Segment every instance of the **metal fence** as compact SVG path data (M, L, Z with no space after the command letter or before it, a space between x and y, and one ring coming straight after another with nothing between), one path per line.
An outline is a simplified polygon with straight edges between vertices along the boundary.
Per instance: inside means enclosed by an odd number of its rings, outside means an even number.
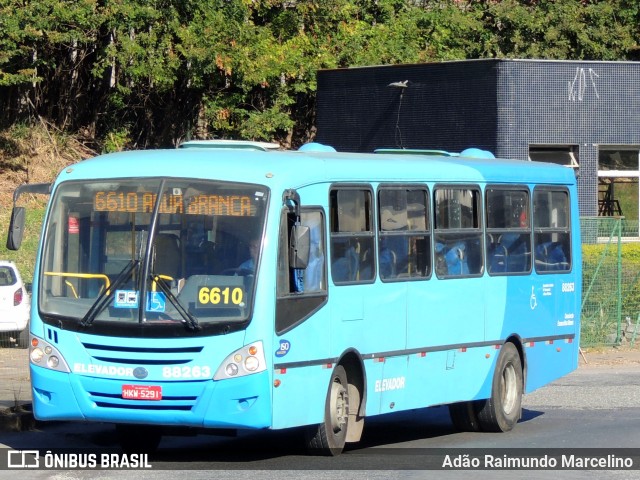
M581 346L635 344L637 335L640 331L640 242L638 221L629 221L619 217L582 217L581 224L583 263L583 285Z
M634 344L640 335L640 239L638 222L630 222L621 218L605 217L581 218L583 253L583 288L581 346ZM16 348L7 334L0 334L0 409L29 402L31 393L29 385L28 350Z

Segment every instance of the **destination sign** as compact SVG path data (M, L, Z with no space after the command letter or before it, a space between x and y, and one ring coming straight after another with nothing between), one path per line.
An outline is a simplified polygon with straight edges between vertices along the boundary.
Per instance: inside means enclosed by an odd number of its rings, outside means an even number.
M202 194L185 197L181 194L163 194L160 200L159 212L166 214L180 214L230 216L255 216L258 211L251 196L239 194ZM94 194L94 211L142 213L152 213L157 197L156 193L146 192L99 191Z

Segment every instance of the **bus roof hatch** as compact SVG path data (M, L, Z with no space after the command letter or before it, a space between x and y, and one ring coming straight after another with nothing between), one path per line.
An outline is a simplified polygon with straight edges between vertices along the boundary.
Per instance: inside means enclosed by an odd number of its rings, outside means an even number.
M180 144L178 148L193 148L216 149L250 150L265 151L276 150L280 148L280 145L276 143L252 141L238 140L217 139L215 140L197 140L187 141Z
M443 156L450 157L459 156L459 154L445 151L441 150L419 149L405 149L383 148L374 150L374 153L379 154L396 154L419 155L424 155Z

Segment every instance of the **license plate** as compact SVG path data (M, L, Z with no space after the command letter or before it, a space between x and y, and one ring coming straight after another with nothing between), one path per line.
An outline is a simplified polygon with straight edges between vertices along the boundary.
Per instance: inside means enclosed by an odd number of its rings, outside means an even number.
M162 386L131 385L122 385L122 398L130 400L162 400Z

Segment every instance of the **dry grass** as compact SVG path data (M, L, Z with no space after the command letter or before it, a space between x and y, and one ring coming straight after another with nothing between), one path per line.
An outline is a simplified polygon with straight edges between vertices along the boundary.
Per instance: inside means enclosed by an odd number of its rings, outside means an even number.
M20 184L31 183L51 182L62 169L83 159L95 156L96 152L89 148L81 139L62 133L46 123L42 122L35 126L16 125L6 130L0 132L0 207L11 207L13 190Z
M10 128L0 132L0 259L12 260L16 263L24 281L30 282L33 275L36 252L40 234L44 207L48 197L41 195L23 195L18 204L27 207L27 215L23 243L21 249L17 251L6 250L4 240L7 234L13 201L13 193L16 187L25 183L41 183L52 182L61 170L83 159L95 156L96 152L87 147L81 139L66 135L41 121L37 126L14 125Z

